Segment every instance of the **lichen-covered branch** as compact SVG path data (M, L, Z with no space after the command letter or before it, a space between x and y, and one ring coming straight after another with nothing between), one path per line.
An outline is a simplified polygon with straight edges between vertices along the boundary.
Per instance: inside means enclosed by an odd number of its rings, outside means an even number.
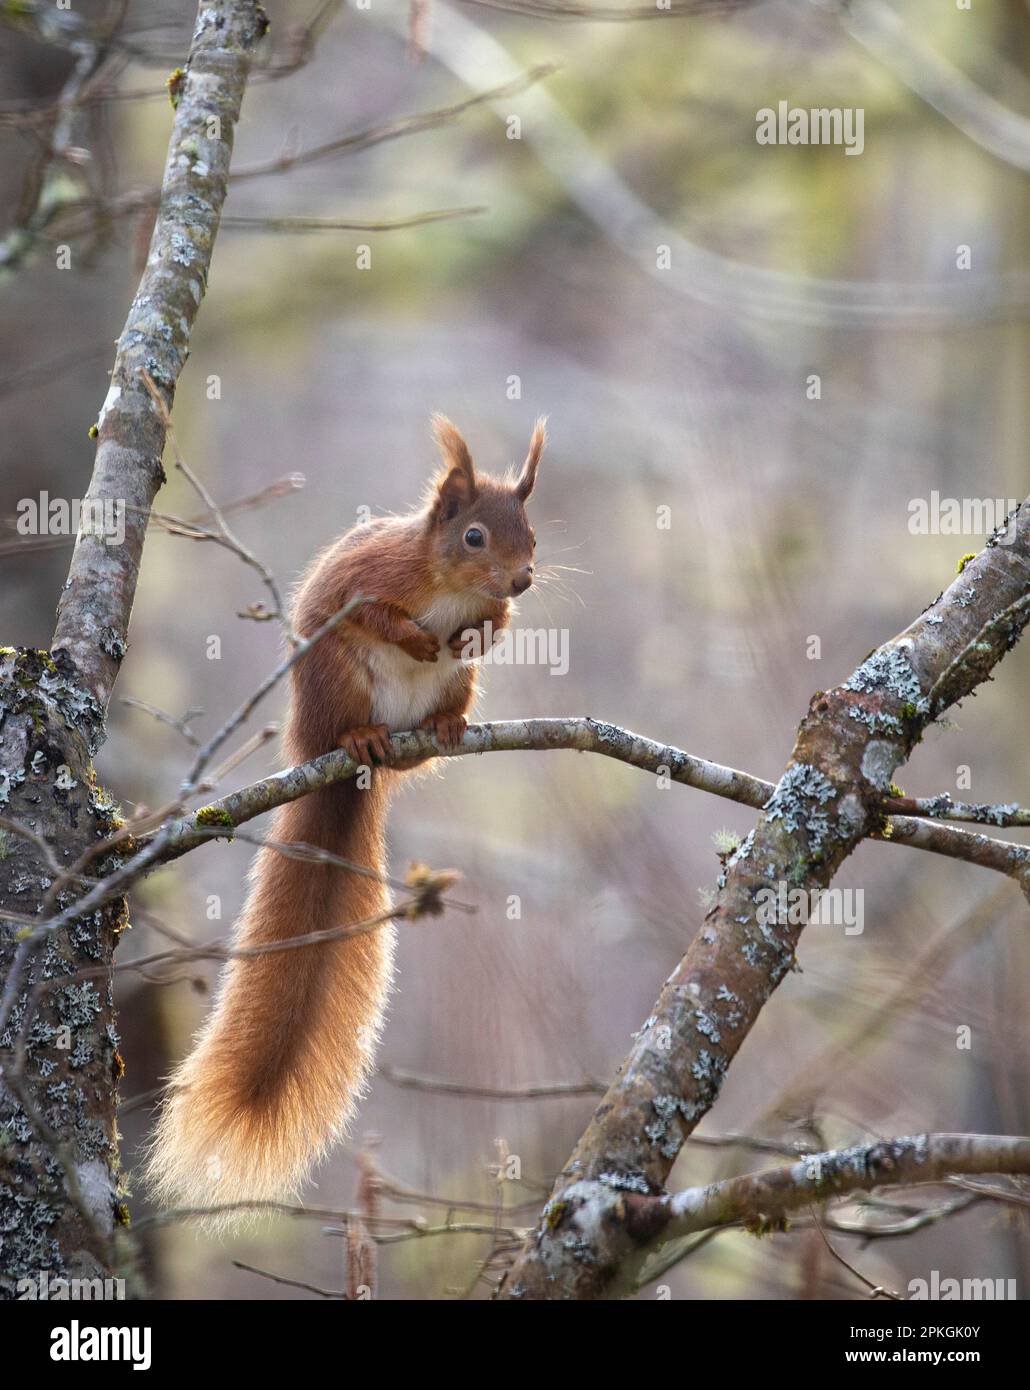
M596 753L679 783L761 810L777 790L772 783L591 717L557 717L493 722L469 726L460 746L442 751L431 734L421 730L393 733L391 762L503 751L546 751L569 750ZM326 785L355 776L359 767L345 752L334 751L215 800L164 831L165 848L152 862L163 862L180 856L211 838L212 827L224 827L224 833L276 807ZM951 826L893 814L902 801L887 795L882 800L881 820L870 832L890 843L904 844L996 870L1023 883L1030 875L1030 848Z
M562 1230L567 1249L579 1249L581 1256L596 1245L598 1233L618 1231L626 1252L609 1292L632 1289L648 1256L663 1242L706 1230L736 1226L761 1234L783 1228L790 1213L825 1201L875 1189L938 1182L955 1175L1024 1175L1030 1173L1030 1138L974 1134L920 1134L808 1155L792 1164L658 1196L643 1191L618 1169L574 1182L545 1208L545 1223ZM508 1297L528 1297L527 1287L508 1284Z
M952 1175L1022 1175L1030 1173L1030 1137L958 1133L908 1136L809 1155L790 1165L682 1191L659 1200L670 1219L662 1238L687 1234L714 1226L735 1223L756 1224L767 1229L788 1214L812 1203L882 1187L938 1182Z
M187 65L175 84L177 108L149 259L118 346L108 397L99 416L96 460L51 651L0 649L0 814L25 834L4 830L0 842L0 1262L0 1298L16 1297L19 1280L49 1273L71 1278L109 1277L118 1265L120 1228L128 1220L118 1173L115 1118L117 1083L122 1071L111 991L110 960L127 911L116 889L87 902L75 877L62 881L65 867L86 861L119 827L112 800L97 785L91 761L102 740L104 716L122 658L150 506L161 482L164 424L140 377L146 370L170 406L206 281L224 196L234 129L253 51L268 22L255 0L206 0L200 10ZM111 884L125 860L126 845L106 844L89 873Z
M956 801L946 792L933 797L911 797L903 795L889 798L885 803L885 809L892 815L902 815L956 822L962 822L1001 827L1030 827L1030 810L1015 803L979 803Z
M83 686L105 708L122 659L150 507L163 479L164 424L143 383L141 372L146 370L170 404L188 353L192 326L204 293L225 197L235 129L255 47L268 26L263 9L253 0L217 0L201 4L187 65L174 87L176 110L159 205L146 266L118 343L110 387L97 421L97 453L85 513L103 517L105 508L118 507L124 519L125 540L117 546L84 528L76 544L66 586L60 602L53 649L69 653Z
M930 722L977 687L1018 639L1030 615L1030 504L1022 503L984 549L910 627L870 655L844 683L815 697L799 729L792 758L754 830L727 861L714 902L680 964L670 976L627 1057L556 1183L545 1215L517 1257L501 1289L502 1298L589 1299L615 1291L637 1248L621 1223L589 1222L586 1232L576 1222L584 1182L592 1191L605 1173L632 1191L659 1197L686 1138L715 1103L725 1074L773 991L794 964L802 925L758 909L758 893L780 883L811 892L825 888L844 859L883 822L883 802L898 766L906 760Z

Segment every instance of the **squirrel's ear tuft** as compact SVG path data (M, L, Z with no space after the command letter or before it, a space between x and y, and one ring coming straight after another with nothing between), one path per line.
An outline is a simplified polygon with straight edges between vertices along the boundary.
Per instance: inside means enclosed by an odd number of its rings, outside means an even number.
M546 417L540 417L537 421L530 442L529 450L521 472L515 484L515 491L520 500L526 501L534 489L539 464L546 441Z
M444 416L437 414L432 417L433 434L441 454L444 466L435 483L432 511L435 520L449 520L475 499L477 488L474 466L467 444L453 423Z

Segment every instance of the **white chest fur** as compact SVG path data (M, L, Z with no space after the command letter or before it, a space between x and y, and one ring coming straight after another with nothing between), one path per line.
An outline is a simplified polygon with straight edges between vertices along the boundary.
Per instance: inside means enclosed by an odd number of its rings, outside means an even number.
M468 598L438 600L429 612L416 618L420 625L440 639L440 649L436 662L417 662L395 645L377 643L367 649L366 657L372 688L372 723L384 723L392 732L414 728L430 714L448 709L449 688L461 670L461 661L452 656L447 645L448 638L464 623L470 622Z

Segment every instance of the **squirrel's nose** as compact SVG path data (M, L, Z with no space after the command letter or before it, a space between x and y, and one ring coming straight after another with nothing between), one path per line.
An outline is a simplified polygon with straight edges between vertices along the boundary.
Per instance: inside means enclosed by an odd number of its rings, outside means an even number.
M518 595L522 593L532 585L533 569L533 565L527 565L515 576L512 582L512 588L513 594Z

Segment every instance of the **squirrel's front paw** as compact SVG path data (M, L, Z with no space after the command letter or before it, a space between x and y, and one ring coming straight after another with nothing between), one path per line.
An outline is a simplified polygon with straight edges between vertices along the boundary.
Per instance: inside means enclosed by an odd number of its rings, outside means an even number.
M434 634L420 630L417 634L402 641L398 645L414 660L422 662L435 662L440 648L440 641Z
M422 721L420 727L432 731L441 747L449 747L456 746L461 743L467 728L467 722L463 715L457 714L440 713L431 715Z
M374 755L384 762L390 757L391 741L388 725L383 724L356 727L343 732L339 737L338 746L360 764L371 765Z
M473 626L459 629L448 638L448 647L453 657L457 659L463 659L467 656L470 661L482 656L483 632L481 627Z

